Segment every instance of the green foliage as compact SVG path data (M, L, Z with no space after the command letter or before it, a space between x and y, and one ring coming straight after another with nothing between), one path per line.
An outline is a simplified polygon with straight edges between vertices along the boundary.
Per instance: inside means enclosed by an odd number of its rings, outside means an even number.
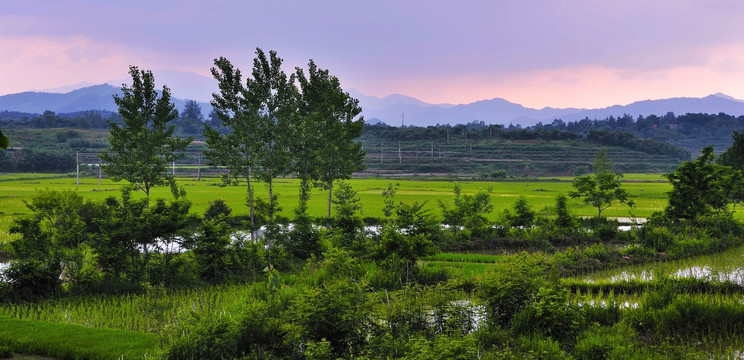
M0 132L0 148L5 149L7 149L9 145L9 141L8 137L4 136L1 130Z
M597 218L601 218L602 212L611 206L615 201L626 204L631 207L635 206L633 200L628 199L629 195L625 189L621 188L620 178L622 175L613 171L612 167L612 163L607 157L605 149L602 149L595 157L595 161L593 167L593 174L577 177L574 181L572 185L575 190L569 193L569 196L573 198L582 198L585 203L592 206L597 209Z
M744 170L744 132L732 131L733 144L717 157L716 161L717 163L724 166L728 166L736 170Z
M194 135L201 134L203 130L205 120L201 110L201 108L197 102L193 100L187 100L183 110L174 121L174 124L179 132L183 134Z
M308 64L308 75L306 76L303 70L298 68L296 74L301 90L300 117L298 129L308 131L295 137L294 141L301 141L305 143L294 147L299 149L300 161L296 163L301 166L300 178L305 179L307 175L328 190L327 217L331 217L331 197L334 180L349 179L353 173L363 169L366 152L362 148L362 143L355 140L361 136L364 128L364 119L360 114L362 110L357 99L353 98L341 88L339 79L331 75L328 70L319 69L311 59Z
M604 327L594 326L580 334L578 338L572 354L576 360L627 359L641 357L637 350L633 344L633 341L636 336L635 332L625 324L618 324L611 327Z
M223 219L228 217L232 212L232 210L223 199L219 199L209 202L208 208L205 212L204 217L205 220L219 219Z
M568 210L567 199L565 195L560 194L556 198L556 217L553 222L556 227L560 229L571 230L575 229L577 225L576 219L570 214Z
M57 295L61 292L62 284L59 278L62 270L60 265L52 259L44 261L37 259L24 259L12 263L2 274L8 279L9 286L12 291L12 296L22 300L35 299Z
M477 237L485 235L489 230L490 221L485 217L493 210L493 205L491 201L491 196L492 188L490 187L486 190L479 191L474 195L465 195L461 194L461 185L457 182L453 189L455 196L453 202L453 207L450 208L449 204L442 201L438 202L442 210L444 222L452 227L456 233L460 226L474 236Z
M426 235L433 241L437 241L441 236L441 229L439 220L430 212L430 209L424 209L426 201L421 203L415 202L409 204L401 202L395 209L395 213L394 226L400 231L408 235Z
M285 315L283 330L287 332L288 341L295 346L312 341L316 342L327 341L331 344L333 351L337 356L342 356L359 350L362 345L366 343L366 332L371 323L369 309L370 301L360 285L347 280L339 280L331 282L324 283L319 286L307 289L293 300Z
M534 295L534 299L514 316L511 326L511 331L516 335L542 334L565 344L573 342L580 329L584 324L583 314L576 305L570 303L568 289L548 285L540 287Z
M103 171L116 181L125 180L138 189L143 191L148 198L152 187L171 183L176 180L168 173L167 167L172 162L183 157L183 153L176 153L185 149L192 139L180 139L172 135L175 129L174 125L168 123L177 118L178 114L170 100L170 89L164 85L159 98L155 89L154 77L150 71L140 70L134 66L130 66L130 74L134 83L130 86L122 85L123 96L114 95L114 99L124 120L124 127L110 121L109 148L100 153L101 160L105 163Z
M39 354L62 359L139 359L156 355L158 346L158 339L156 335L137 332L108 329L97 329L75 325L55 324L25 319L16 319L0 318L0 345L7 346L17 353L30 354Z
M510 327L514 316L532 302L540 287L544 285L542 270L538 263L524 255L520 259L515 261L512 267L492 274L483 280L478 291L479 297L485 301L489 322L502 327Z
M648 248L652 249L658 252L663 252L667 250L671 246L675 239L673 235L667 228L661 227L656 227L643 231L642 240L642 244Z
M359 250L362 235L361 231L363 227L363 223L359 214L362 208L362 204L357 196L357 192L346 181L340 181L334 194L334 198L333 202L336 210L333 227L335 232L334 237L340 242L339 246Z
M506 212L506 218L513 227L525 228L525 229L530 227L534 224L536 215L535 211L531 208L524 197L525 196L520 196L518 200L513 205L514 214Z
M196 262L199 268L199 277L203 280L209 283L218 283L224 281L229 277L228 258L228 246L230 242L230 229L223 219L206 219L202 221L200 232L194 240L193 253Z
M370 251L370 257L376 260L379 267L377 277L370 280L376 287L395 288L410 283L417 277L418 273L417 262L420 258L434 254L436 249L429 236L424 234L414 235L409 235L403 234L395 228L391 226L385 226L376 240Z
M395 208L394 196L397 190L397 187L394 187L392 183L389 183L387 189L383 190L382 195L384 199L383 202L384 203L383 212L384 216L387 218L391 217Z
M675 171L666 175L673 188L669 195L669 201L665 211L666 216L675 223L681 221L694 222L701 216L717 212L725 211L732 185L730 181L732 172L730 168L713 162L714 158L713 146L703 148L701 156L694 160L682 163Z
M0 359L9 359L13 358L13 352L9 346L0 346Z

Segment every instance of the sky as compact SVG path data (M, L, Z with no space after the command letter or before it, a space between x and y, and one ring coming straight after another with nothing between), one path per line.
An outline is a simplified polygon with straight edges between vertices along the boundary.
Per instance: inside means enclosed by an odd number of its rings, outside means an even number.
M130 64L167 79L174 95L206 101L216 86L209 73L215 58L223 56L248 75L257 47L278 52L288 73L298 66L306 68L309 59L339 78L343 87L380 98L397 92L431 103L466 103L498 97L533 108L552 107L596 108L642 100L676 97L700 97L719 92L744 100L744 0L621 0L407 1L346 1L132 0L58 0L52 1L4 0L0 9L0 94L63 88L78 84L110 83L117 86L126 81Z

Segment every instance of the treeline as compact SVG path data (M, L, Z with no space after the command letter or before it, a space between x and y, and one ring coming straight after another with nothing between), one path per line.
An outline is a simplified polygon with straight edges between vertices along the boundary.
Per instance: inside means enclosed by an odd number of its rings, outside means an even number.
M627 114L621 117L610 117L603 119L584 119L572 122L565 122L561 120L555 120L549 124L539 124L535 127L563 130L585 135L594 130L618 131L630 133L645 139L651 139L665 141L695 153L699 152L702 148L714 143L718 149L724 149L732 143L730 135L733 131L740 131L744 126L744 116L735 116L722 113L715 114L689 113L680 116L670 112L663 116L654 115L633 117Z
M493 124L487 125L481 121L467 124L418 127L413 126L403 127L394 127L383 124L366 125L362 138L370 141L374 139L378 142L417 141L436 141L441 143L453 141L478 141L490 139L517 140L557 141L566 140L587 140L602 146L615 146L622 147L652 155L662 155L685 161L691 158L690 152L685 149L660 140L645 139L631 133L620 131L611 131L602 128L591 130L586 134L568 130L564 123L563 129L552 126L538 126L527 128L522 128L513 126L505 127Z
M610 146L619 146L634 150L643 152L648 154L669 156L684 161L691 160L691 155L689 151L679 147L672 145L667 142L663 141L642 139L630 133L618 131L596 130L590 130L586 137L587 140L601 145Z
M79 112L65 113L58 114L52 111L48 110L41 114L35 114L7 111L0 111L0 124L4 128L33 128L37 129L50 128L102 129L108 129L108 120L118 124L123 124L120 114L107 111L92 110Z

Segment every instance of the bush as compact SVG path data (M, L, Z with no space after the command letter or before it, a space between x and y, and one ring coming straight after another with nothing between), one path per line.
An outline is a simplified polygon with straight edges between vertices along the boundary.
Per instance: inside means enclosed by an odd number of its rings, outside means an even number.
M641 237L643 245L658 252L662 252L667 251L674 241L674 236L667 228L663 227L656 227L658 228L644 229Z
M33 259L28 260L22 260L14 262L3 272L8 281L15 295L22 299L31 299L56 295L61 292L61 282L59 278L61 271L61 267L58 261L51 260L46 262Z
M492 274L484 279L481 283L478 290L479 295L485 302L488 319L490 323L504 327L508 327L511 323L514 315L526 307L532 300L539 289L543 284L543 274L540 274L540 266L531 261L525 261L507 270ZM526 256L521 259L526 260Z
M567 289L551 286L546 286L539 289L535 295L534 301L517 313L514 317L511 330L516 336L522 335L537 334L548 336L565 344L573 341L580 328L584 323L583 314L576 306L569 303L569 293Z

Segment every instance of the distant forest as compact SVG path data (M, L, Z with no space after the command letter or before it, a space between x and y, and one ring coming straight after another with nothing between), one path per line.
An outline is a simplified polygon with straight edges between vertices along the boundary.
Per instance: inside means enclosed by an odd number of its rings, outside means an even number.
M698 155L704 146L714 145L716 152L723 152L732 142L732 132L744 130L744 116L737 117L725 114L687 114L678 116L670 112L663 116L626 116L565 122L558 119L548 124L539 123L530 127L491 125L480 122L458 125L416 126L394 127L382 123L366 124L361 139L368 153L368 167L385 169L387 162L398 163L400 171L404 170L405 157L421 159L427 152L431 158L452 156L460 159L459 163L470 163L478 160L478 148L483 154L498 141L528 144L534 148L544 147L548 151L559 142L563 148L577 143L626 149L635 153L649 154L649 158L638 158L637 162L656 162L663 156L664 166L626 167L624 171L662 171ZM92 111L58 114L50 111L40 114L0 111L0 127L11 136L11 150L0 153L0 170L6 172L42 171L61 172L73 171L75 151L99 152L105 145L108 122L121 123L120 114L106 111ZM216 123L212 115L205 117L190 103L174 122L177 136L195 136L196 141L203 139L201 123ZM490 168L479 166L446 166L432 167L419 161L410 160L408 164L415 165L414 172L467 172L474 173L491 172ZM591 156L562 169L558 164L537 174L555 174L581 172ZM13 137L26 131L59 128L88 131L81 133L57 132L51 137L22 135L22 139ZM522 164L512 164L511 168L495 166L495 170L502 169L517 173L516 167ZM200 151L198 146L191 151Z

